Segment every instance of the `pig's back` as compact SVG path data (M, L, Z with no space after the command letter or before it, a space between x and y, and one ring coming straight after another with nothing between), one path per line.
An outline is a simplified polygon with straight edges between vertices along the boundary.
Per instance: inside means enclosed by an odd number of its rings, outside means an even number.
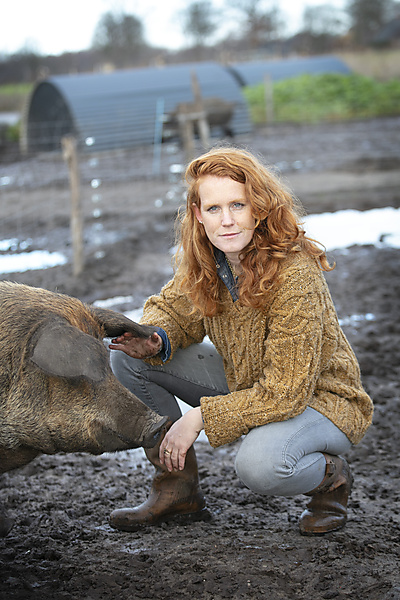
M11 356L14 364L18 356L24 354L30 338L42 323L53 316L61 316L72 325L94 337L102 339L103 333L99 323L87 307L78 299L43 289L2 280L0 284L0 371L9 370L11 365L6 366Z

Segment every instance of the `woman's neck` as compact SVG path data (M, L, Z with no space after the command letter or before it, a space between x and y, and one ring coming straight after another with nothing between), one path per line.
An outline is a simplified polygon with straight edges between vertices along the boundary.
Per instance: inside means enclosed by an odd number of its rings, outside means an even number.
M231 269L234 276L237 277L241 273L243 269L242 268L241 262L238 255L231 255L225 254L228 264Z

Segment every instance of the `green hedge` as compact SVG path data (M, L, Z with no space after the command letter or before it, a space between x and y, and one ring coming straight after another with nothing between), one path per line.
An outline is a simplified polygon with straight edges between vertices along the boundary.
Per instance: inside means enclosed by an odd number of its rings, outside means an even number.
M32 84L9 84L5 85L0 85L0 111L5 112L20 111L22 108L26 99L32 88Z
M280 122L314 122L396 115L400 114L400 80L394 79L387 82L379 82L373 79L359 75L324 74L314 76L306 74L294 78L280 81L273 85L274 120ZM266 123L265 88L263 84L243 88L248 102L253 123Z

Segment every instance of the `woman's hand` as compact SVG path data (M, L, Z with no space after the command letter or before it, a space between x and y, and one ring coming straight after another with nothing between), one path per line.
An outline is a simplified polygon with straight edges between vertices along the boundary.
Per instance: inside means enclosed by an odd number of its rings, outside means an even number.
M174 423L168 431L160 446L159 454L160 462L165 465L170 472L173 470L183 470L185 465L185 460L187 452L197 438L204 426L200 406L190 410Z
M109 348L113 350L119 350L134 358L142 359L152 357L158 354L162 348L163 343L161 338L158 333L154 332L150 337L144 338L134 337L132 333L127 332L111 340L113 344L109 344Z

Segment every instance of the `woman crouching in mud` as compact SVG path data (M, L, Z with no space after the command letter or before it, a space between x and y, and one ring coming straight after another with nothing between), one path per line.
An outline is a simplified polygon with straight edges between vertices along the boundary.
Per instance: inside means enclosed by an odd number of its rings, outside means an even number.
M173 518L201 519L206 510L200 486L193 444L203 427L211 445L217 447L244 436L235 460L236 473L242 482L257 494L289 496L304 494L311 497L299 520L300 532L305 535L323 534L344 527L347 517L347 504L353 480L348 463L341 455L361 440L372 420L373 404L361 385L358 362L340 326L322 271L331 270L324 251L304 234L293 197L258 159L247 151L219 147L190 162L185 176L188 182L187 206L180 223L180 243L175 276L159 293L146 301L142 322L160 328L147 340L138 340L127 333L113 340L110 348L124 352L112 352L112 367L119 380L146 404L173 422L158 446L145 452L156 471L149 498L141 506L112 511L110 525L126 532ZM182 417L175 395L193 407Z

